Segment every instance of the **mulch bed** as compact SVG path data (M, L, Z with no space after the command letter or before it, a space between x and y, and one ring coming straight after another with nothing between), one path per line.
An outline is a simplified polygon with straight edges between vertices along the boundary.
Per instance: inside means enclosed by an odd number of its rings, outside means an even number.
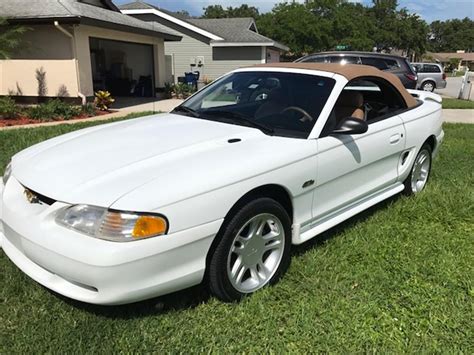
M93 117L86 114L79 115L67 120L60 118L44 120L33 119L26 117L19 117L12 119L0 119L0 127L20 126L24 125L42 123L54 122L71 121L101 116L115 112L116 111L96 111L96 113Z

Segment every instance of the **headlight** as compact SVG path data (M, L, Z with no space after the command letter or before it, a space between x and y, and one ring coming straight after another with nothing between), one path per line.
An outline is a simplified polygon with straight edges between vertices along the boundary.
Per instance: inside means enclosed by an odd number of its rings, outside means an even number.
M9 163L5 169L3 177L3 182L5 186L7 182L11 175L11 163Z
M164 217L153 215L124 212L110 210L103 208L86 205L74 205L76 206L62 208L57 212L56 221L59 224L87 235L101 239L117 242L125 242L155 237L161 235L166 234L168 227L167 221Z

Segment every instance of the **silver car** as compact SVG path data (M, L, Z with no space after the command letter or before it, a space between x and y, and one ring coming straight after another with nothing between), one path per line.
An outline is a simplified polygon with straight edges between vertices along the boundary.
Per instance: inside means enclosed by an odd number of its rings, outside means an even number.
M436 63L411 63L417 73L418 77L417 88L422 90L431 92L435 89L444 89L447 84L446 79L446 75L441 65Z

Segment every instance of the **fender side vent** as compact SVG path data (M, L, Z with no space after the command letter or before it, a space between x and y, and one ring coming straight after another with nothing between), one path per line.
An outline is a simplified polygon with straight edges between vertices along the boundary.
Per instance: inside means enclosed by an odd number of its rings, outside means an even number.
M407 159L409 155L409 152L405 152L402 156L401 164L403 165L405 164Z
M241 142L241 139L239 138L232 138L234 139L229 139L228 142L229 143L231 144Z

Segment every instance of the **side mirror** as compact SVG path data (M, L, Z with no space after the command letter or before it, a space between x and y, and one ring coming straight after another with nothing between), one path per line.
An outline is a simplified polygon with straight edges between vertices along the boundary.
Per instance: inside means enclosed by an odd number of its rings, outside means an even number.
M368 132L368 126L367 122L357 118L353 117L344 118L332 132L331 134L338 134L347 135L362 134Z

